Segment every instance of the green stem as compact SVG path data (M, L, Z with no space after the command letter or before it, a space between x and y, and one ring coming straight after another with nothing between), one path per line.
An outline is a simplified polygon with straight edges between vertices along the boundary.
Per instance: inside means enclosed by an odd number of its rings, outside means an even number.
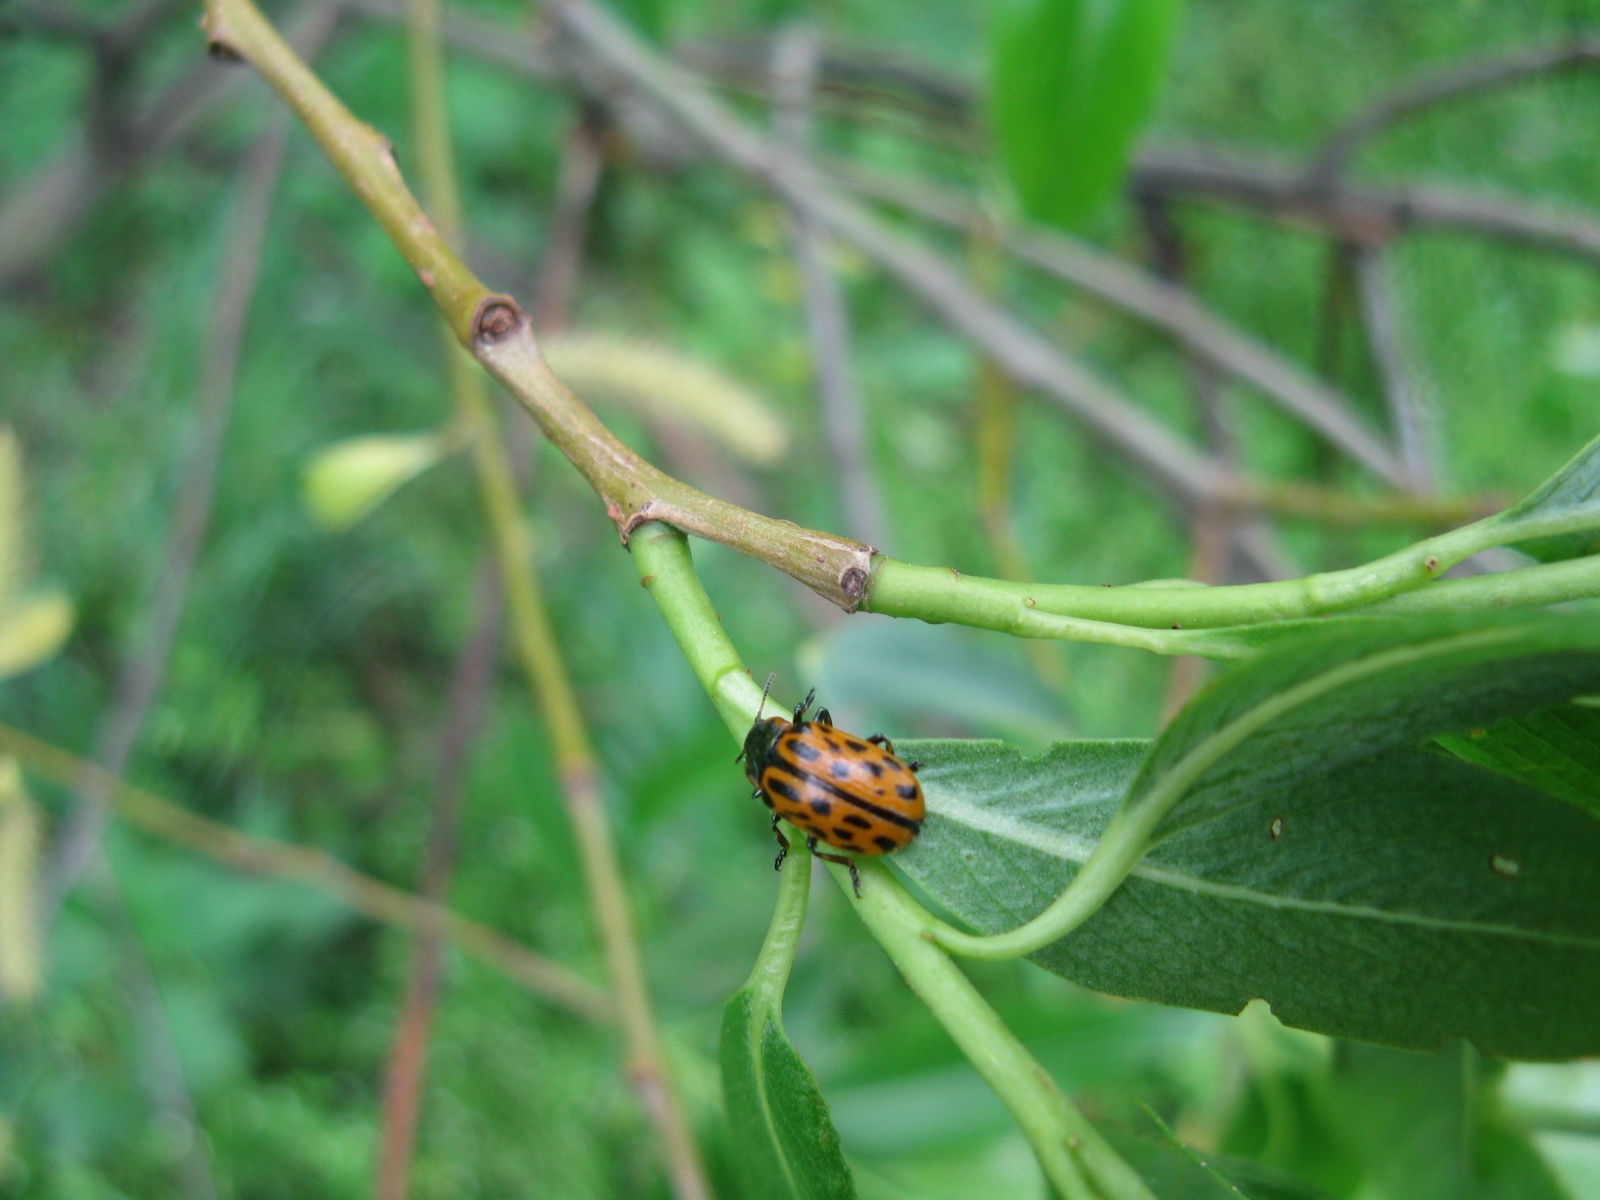
M1476 610L1498 610L1533 607L1600 597L1600 555L1488 574L1442 581L1424 589L1398 595L1360 609L1361 614L1421 615Z
M936 923L881 862L861 862L862 892L855 909L911 986L1010 1110L1030 1142L1052 1186L1068 1200L1156 1200L1145 1184L1060 1090L946 954L929 938ZM831 867L847 895L851 890L849 877L843 868Z
M1486 519L1359 568L1280 583L1204 589L1108 588L1020 584L955 576L951 571L880 560L872 580L871 549L853 540L768 518L698 491L647 463L613 435L551 372L540 352L524 313L512 298L492 293L469 271L406 187L384 138L349 112L288 46L250 0L206 0L205 28L214 46L249 60L289 103L428 288L455 337L522 403L603 500L624 539L649 520L666 522L783 570L849 612L858 607L935 622L952 621L1039 637L1079 638L1140 645L1092 626L1042 623L1023 608L1063 617L1164 630L1216 627L1315 615L1372 602L1420 587L1469 554L1505 542L1592 527L1593 519L1581 513L1553 521ZM1205 653L1158 638L1141 646L1167 653ZM1252 494L1220 498L1251 504L1261 498Z
M745 988L758 994L776 1019L780 1018L782 999L803 927L809 898L812 858L802 841L791 846L780 875L780 885L773 918Z
M951 569L917 566L885 558L876 567L864 606L875 612L936 622L949 621L1032 636L1081 636L1098 632L1079 628L1077 623L1108 622L1124 626L1168 630L1221 627L1315 616L1368 603L1428 584L1454 564L1501 541L1487 520L1429 539L1361 567L1279 582L1220 587L1096 586L1061 584L1024 584L960 575ZM1053 633L1050 616L1062 617L1074 622Z
M858 911L917 992L927 1002L1012 1111L1030 1139L1050 1180L1071 1200L1154 1200L1132 1172L1065 1098L945 954L928 939L941 924L908 895L879 862L860 859L864 887ZM693 569L686 538L666 526L653 525L641 530L630 543L636 567L679 645L736 740L741 741L755 717L762 695L739 659ZM797 936L802 913L780 895L779 910L750 981L780 988L788 967L784 947ZM843 868L837 877L848 895L852 890ZM1101 1187L1092 1191L1089 1178Z
M754 722L762 695L725 631L695 572L686 537L668 525L652 524L640 529L630 541L630 550L641 581L652 596L684 654L736 741L741 744Z
M1600 591L1600 579L1591 567L1546 571L1524 582L1510 583L1535 568L1494 576L1502 582L1451 581L1443 600L1399 602L1394 598L1426 588L1425 595L1444 586L1436 582L1445 570L1480 551L1512 543L1593 528L1594 516L1587 512L1560 511L1550 516L1497 515L1423 541L1362 566L1285 581L1224 587L1136 585L1122 587L1020 583L962 575L953 569L918 566L885 557L877 560L862 606L870 611L932 622L953 622L1033 637L1058 637L1109 642L1169 653L1199 653L1221 658L1240 655L1224 641L1216 654L1201 640L1138 635L1137 629L1183 632L1313 617L1389 601L1388 611L1438 611L1459 606L1546 603L1541 594L1569 600Z

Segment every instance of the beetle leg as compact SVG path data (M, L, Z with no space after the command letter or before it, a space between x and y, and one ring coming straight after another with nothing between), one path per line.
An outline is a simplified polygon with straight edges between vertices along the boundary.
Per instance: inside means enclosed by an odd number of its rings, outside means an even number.
M869 736L866 740L871 744L880 746L891 754L895 753L893 744L888 737L880 733Z
M830 711L826 708L819 708L814 719L817 723L826 724L831 726L833 724Z
M917 760L912 760L907 763L907 769L914 773L918 771L923 764Z
M808 848L818 859L843 865L849 869L856 897L860 899L860 878L855 860L846 856L822 852L817 849L818 840L814 835L806 839Z
M774 863L774 870L780 870L790 848L790 843L778 828L780 817L775 813L772 818L772 830L780 848Z
M794 710L793 719L795 724L802 724L804 712L809 709L815 698L815 690L814 688L809 691L804 699Z

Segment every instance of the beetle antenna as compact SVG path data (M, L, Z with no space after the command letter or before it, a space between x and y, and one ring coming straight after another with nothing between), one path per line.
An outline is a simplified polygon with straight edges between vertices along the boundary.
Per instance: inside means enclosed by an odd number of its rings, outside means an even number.
M775 679L776 672L772 671L769 675L764 688L756 717L756 721L760 721L765 702L768 697L770 690Z

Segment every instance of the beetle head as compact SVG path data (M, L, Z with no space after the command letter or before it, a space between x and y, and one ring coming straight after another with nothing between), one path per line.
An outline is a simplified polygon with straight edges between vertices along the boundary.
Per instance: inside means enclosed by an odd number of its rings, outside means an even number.
M752 783L758 786L761 769L781 733L789 727L789 722L777 717L756 720L745 740L742 754L745 773Z

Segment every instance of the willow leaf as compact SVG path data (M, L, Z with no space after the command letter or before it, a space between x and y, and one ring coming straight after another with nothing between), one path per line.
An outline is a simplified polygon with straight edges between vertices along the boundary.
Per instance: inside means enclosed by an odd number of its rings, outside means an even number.
M1103 992L1228 1013L1261 996L1285 1023L1326 1033L1423 1050L1459 1034L1490 1054L1550 1059L1600 1053L1592 1000L1600 984L1600 826L1591 813L1517 780L1426 748L1432 740L1535 711L1600 686L1600 634L1573 620L1546 619L1476 629L1433 625L1341 635L1250 663L1215 680L1156 742L1063 742L1035 760L997 743L930 742L902 748L920 759L930 815L922 836L896 860L932 896L984 934L1009 930L1038 914L1069 884L1119 807L1138 812L1160 800L1158 836L1131 875L1088 922L1032 956L1043 966Z

